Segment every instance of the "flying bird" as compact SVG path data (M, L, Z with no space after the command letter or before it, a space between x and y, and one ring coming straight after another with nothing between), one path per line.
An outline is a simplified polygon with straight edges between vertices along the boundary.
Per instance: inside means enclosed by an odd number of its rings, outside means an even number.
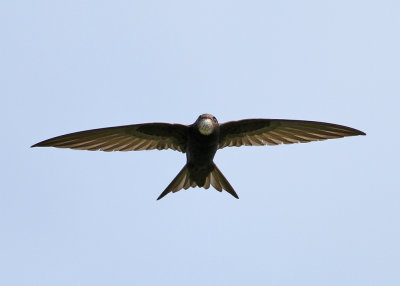
M239 197L231 185L213 161L215 155L218 149L234 146L256 146L301 143L366 134L362 131L341 125L313 121L278 119L247 119L219 124L216 118L210 114L201 114L193 124L189 125L162 123L150 123L129 125L96 129L72 133L48 139L33 145L32 147L49 147L68 148L81 150L118 151L159 150L172 149L186 154L187 161L184 167L160 195L157 200L162 198L169 193L198 186L207 189L212 185L218 192L224 190L238 199Z

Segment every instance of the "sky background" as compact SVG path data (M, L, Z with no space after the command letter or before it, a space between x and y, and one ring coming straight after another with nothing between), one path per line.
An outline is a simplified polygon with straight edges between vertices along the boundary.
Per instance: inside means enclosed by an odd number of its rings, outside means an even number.
M400 1L134 1L16 1L0 2L0 84L2 133L0 163L0 285L280 285L400 285L400 214L399 151ZM303 144L257 147L226 148L216 153L215 161L240 196L239 200L213 189L190 189L155 200L185 164L185 155L175 151L117 152L111 153L28 147L44 139L71 132L102 127L149 122L193 123L201 113L212 113L221 122L246 118L281 118L323 121L351 126L368 133L364 136Z

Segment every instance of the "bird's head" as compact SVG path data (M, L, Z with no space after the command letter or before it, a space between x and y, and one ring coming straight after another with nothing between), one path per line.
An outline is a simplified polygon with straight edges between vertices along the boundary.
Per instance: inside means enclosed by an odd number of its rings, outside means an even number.
M209 135L219 128L219 125L217 120L213 115L209 114L203 114L199 116L195 123L195 125L198 129L201 134L204 135Z

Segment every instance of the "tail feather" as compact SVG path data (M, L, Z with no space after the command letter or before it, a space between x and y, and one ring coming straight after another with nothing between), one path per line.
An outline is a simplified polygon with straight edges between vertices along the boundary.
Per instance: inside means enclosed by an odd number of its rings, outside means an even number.
M187 189L193 185L193 182L191 182L187 165L185 165L182 169L169 185L167 187L160 195L157 199L158 200L159 200L169 193L172 192L176 192L182 189L182 188Z
M204 183L203 188L208 189L211 185L220 192L224 190L233 196L238 199L239 198L233 188L225 177L222 173L214 163L211 171L206 178ZM195 181L190 178L190 173L186 164L179 173L167 187L160 195L156 200L159 200L171 192L175 193L182 189L187 189L191 187L195 187L199 185Z
M210 176L207 176L206 181L205 179L205 183L203 187L206 189L208 189L210 186Z
M222 173L214 163L214 168L209 175L211 184L217 190L221 192L224 190L226 191L234 197L238 199L239 199L238 195L225 177Z

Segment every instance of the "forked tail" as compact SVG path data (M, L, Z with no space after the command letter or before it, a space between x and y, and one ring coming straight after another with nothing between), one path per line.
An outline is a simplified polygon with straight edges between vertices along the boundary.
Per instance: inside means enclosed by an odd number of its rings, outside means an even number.
M233 196L238 199L239 198L233 188L225 177L215 164L214 162L212 170L206 178L204 185L198 187L203 187L207 189L212 185L215 189L221 192L224 190L231 194ZM179 173L167 187L160 195L156 200L159 200L169 193L171 192L175 193L182 189L187 189L191 187L195 187L199 185L195 181L190 178L190 173L186 164Z

